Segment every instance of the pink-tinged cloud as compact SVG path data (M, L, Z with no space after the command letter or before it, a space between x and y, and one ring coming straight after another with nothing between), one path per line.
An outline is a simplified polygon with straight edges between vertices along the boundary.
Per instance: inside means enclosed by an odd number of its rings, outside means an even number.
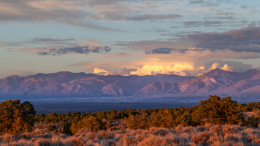
M122 32L126 32L124 31L118 30L97 25L96 24L94 25L90 23L82 21L80 20L87 20L92 13L78 8L81 6L87 5L86 1L76 0L71 1L55 0L44 0L40 1L24 0L13 0L11 1L0 1L0 9L1 13L0 18L0 22L21 21L37 22L50 21L54 22L61 23L73 26L99 30L109 31Z

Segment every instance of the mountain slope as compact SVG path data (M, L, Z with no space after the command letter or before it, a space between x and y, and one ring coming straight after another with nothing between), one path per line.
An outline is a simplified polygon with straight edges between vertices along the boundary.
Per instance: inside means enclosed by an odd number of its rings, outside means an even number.
M219 95L223 95L246 96L258 96L260 92L260 71L253 69L243 73L232 72L228 72L220 69L215 69L198 77L190 79L187 79L171 85L172 86L171 91L167 90L164 91L160 90L160 92L155 92L154 89L159 88L155 86L155 83L150 84L145 87L136 93L134 95L141 95L162 94L160 95L167 94L173 94L176 96L198 96Z
M134 94L135 95L149 95L166 94L175 94L179 92L178 86L177 88L174 84L173 84L165 82L155 82L151 84L150 84L147 86L141 89L141 90Z
M62 72L46 74L38 74L25 77L17 76L10 76L6 78L0 80L0 95L16 95L35 96L39 95L44 96L55 96L59 95L64 96L64 95L69 96L87 96L91 97L102 96L130 96L137 92L147 85L154 82L160 82L167 81L171 83L175 83L184 79L189 79L194 77L186 77L174 75L161 75L163 74L156 75L138 76L134 75L130 76L124 76L116 75L102 76L93 74Z
M124 76L116 75L102 76L93 74L62 72L47 74L38 74L25 77L17 76L10 76L0 80L0 95L31 96L83 96L88 97L111 96L132 96L155 95L189 96L206 96L210 95L231 96L260 96L260 71L254 69L241 73L224 71L220 69L216 69L197 77L186 77L174 75L165 75L161 74L157 75L137 76L138 75Z

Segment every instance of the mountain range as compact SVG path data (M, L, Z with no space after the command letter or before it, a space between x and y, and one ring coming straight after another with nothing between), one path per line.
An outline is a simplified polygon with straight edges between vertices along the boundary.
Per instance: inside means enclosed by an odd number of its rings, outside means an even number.
M113 75L104 76L93 74L80 73L62 72L46 74L38 74L25 77L15 75L0 79L0 96L55 96L82 96L86 97L131 96L149 96L153 95L164 96L206 96L210 95L231 96L242 96L255 97L260 95L260 71L253 69L242 73L230 72L219 69L216 69L197 77L191 76L165 75L166 74L140 76L134 75L129 76Z

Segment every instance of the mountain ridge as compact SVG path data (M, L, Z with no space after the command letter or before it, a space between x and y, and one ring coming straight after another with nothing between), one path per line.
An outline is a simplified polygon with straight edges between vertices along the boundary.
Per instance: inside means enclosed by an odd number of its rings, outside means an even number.
M47 95L45 96L54 95L64 95L87 96L130 96L137 92L144 87L149 84L154 82L163 81L167 81L173 83L177 82L181 80L195 77L189 77L174 75L163 75L165 74L153 75L140 76L134 75L129 76L113 75L103 76L101 75L81 73L73 73L65 71L60 72L45 74L40 73L24 77L15 75L0 79L0 95L24 95L28 96L39 95Z
M15 75L0 79L0 95L8 95L39 96L37 95L46 96L80 96L91 97L114 96L145 96L156 95L163 96L167 95L176 96L199 96L218 95L241 96L256 96L260 95L260 70L252 69L242 73L225 71L218 68L210 71L198 77L188 76L168 75L162 74L141 76L133 75L129 76L113 75L103 76L101 75L81 73L74 73L65 71L54 73L44 74L40 73L24 77Z

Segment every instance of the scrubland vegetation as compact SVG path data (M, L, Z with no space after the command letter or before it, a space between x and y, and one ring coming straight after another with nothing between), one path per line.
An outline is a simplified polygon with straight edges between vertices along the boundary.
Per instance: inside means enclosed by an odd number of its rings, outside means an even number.
M259 137L260 129L258 128L255 129L246 127L241 127L237 125L214 125L206 124L205 126L201 126L195 127L190 126L184 127L180 125L173 129L169 128L164 128L152 127L148 129L136 129L138 130L131 129L108 131L91 132L90 130L86 129L82 129L78 131L75 135L68 135L59 133L49 132L45 130L41 129L35 129L33 132L25 133L19 136L12 135L10 134L6 134L0 137L1 145L10 145L23 146L27 145L32 146L80 146L82 145L105 146L168 146L172 145L179 146L241 146L245 145L250 146L256 146L260 145L260 135Z
M76 113L58 114L54 113L46 115L42 114L36 115L32 105L28 102L20 103L20 100L1 102L0 107L0 145L36 145L45 146L88 145L101 145L105 146L109 145L113 146L120 145L189 145L191 146L200 145L204 146L209 145L260 145L260 128L258 128L260 121L260 103L238 104L229 97L221 98L217 96L210 96L210 98L200 102L199 106L187 107L182 107L170 109L147 109L138 110L130 109L119 111L102 111L91 113Z

